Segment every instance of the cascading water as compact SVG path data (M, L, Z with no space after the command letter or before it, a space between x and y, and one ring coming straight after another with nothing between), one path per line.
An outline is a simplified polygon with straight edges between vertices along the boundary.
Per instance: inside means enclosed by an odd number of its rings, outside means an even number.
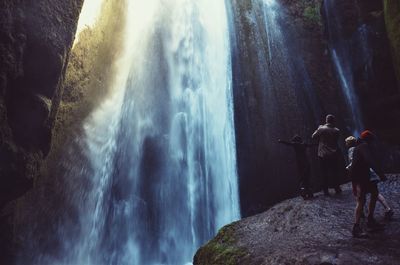
M70 151L69 173L65 179L79 174L85 184L71 190L71 205L77 209L79 226L60 225L57 235L62 244L61 250L55 254L41 253L36 259L36 264L77 264L81 265L122 264L189 264L197 248L213 236L220 227L240 217L236 165L236 153L233 117L230 51L227 11L223 0L175 0L166 2L155 0L129 0L127 5L126 50L118 64L119 69L112 95L86 120L84 127L84 136L76 140L85 159L73 155L76 150Z
M345 38L343 34L344 30L342 27L343 23L342 18L333 0L326 0L324 3L328 35L329 39L329 46L332 58L341 86L344 95L348 106L351 117L351 125L349 129L355 134L359 133L363 127L362 116L358 98L355 87L354 80L352 62L351 57L352 59L351 39ZM365 32L360 28L358 36L365 38ZM361 51L366 52L367 50L365 45ZM365 40L361 40L361 43L364 43ZM366 54L366 58L371 57Z
M321 109L310 77L302 57L298 52L296 41L291 40L289 31L282 27L282 23L286 18L281 6L276 0L262 0L263 20L265 24L265 35L267 40L268 58L267 68L269 73L265 76L269 79L269 85L266 89L273 90L270 86L277 87L276 82L286 82L286 86L293 91L294 97L302 111L300 113L310 113L311 123L318 124L321 114ZM288 76L282 79L283 74Z
M252 0L250 1L232 1L235 19L234 51L233 56L235 113L240 181L241 202L244 215L251 215L264 210L267 204L291 195L297 191L297 181L293 174L295 169L288 160L293 157L292 150L283 148L277 143L277 139L289 139L298 133L307 141L320 121L322 112L316 92L316 88L306 64L306 55L301 53L301 45L292 32L296 29L291 22L291 17L284 5L280 5L277 0Z

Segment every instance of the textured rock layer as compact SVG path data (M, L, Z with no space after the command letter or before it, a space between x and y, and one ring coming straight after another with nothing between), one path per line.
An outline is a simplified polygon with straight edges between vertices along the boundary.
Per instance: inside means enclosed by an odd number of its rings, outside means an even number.
M384 7L386 26L392 49L394 60L393 60L398 80L400 87L400 2L396 1L388 0L384 0Z
M313 200L307 201L297 198L285 201L274 206L264 213L238 221L222 229L216 237L198 251L194 259L194 265L236 264L257 265L272 265L289 264L293 265L338 264L367 265L367 264L392 265L398 264L400 257L400 221L399 216L400 206L399 201L400 178L392 175L387 182L380 184L380 191L393 206L395 213L394 218L390 221L384 221L386 225L383 231L369 233L370 239L352 239L351 231L355 202L349 184L342 194L326 197L319 195ZM376 214L377 220L381 221L383 217L383 208L378 204Z
M41 162L48 152L51 144L51 132L61 93L61 83L68 56L74 37L80 10L83 0L55 1L46 0L34 1L11 1L5 0L0 3L0 105L0 159L1 193L0 204L16 197L28 187L37 174Z
M2 209L6 203L21 196L32 187L39 174L41 164L48 153L51 145L52 131L62 92L62 83L68 57L74 38L78 19L83 0L37 0L33 1L11 0L1 0L0 5L0 210L0 245L1 251L0 264L8 264L11 242L13 238L11 225L14 220L13 214L14 204Z

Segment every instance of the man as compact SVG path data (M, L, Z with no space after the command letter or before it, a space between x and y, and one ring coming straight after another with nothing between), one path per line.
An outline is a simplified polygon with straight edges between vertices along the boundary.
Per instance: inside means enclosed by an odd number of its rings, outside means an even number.
M333 187L337 194L341 193L340 183L340 179L339 177L341 173L339 166L340 162L340 152L338 142L340 134L340 130L335 127L335 116L330 114L326 116L326 122L324 125L320 125L317 130L313 133L312 138L319 140L318 149L318 156L320 161L322 172L322 185L323 191L326 196L329 196L329 187Z
M300 194L305 200L313 198L313 194L310 188L310 184L311 170L310 164L307 158L306 148L313 146L313 144L304 143L303 139L299 135L295 135L290 142L278 139L278 142L284 144L293 148L295 152L299 178L300 182Z
M367 227L371 229L379 229L383 226L375 221L374 216L375 207L379 194L376 182L375 181L371 181L370 176L371 169L377 174L382 181L386 180L385 176L377 165L372 155L371 148L371 143L375 140L375 136L368 130L361 133L359 144L354 148L352 164L350 170L350 177L355 187L355 191L357 200L357 205L355 211L355 222L353 228L353 237L361 237L366 236L360 226L360 221L365 203L366 199L366 194L370 193L371 194L368 211Z

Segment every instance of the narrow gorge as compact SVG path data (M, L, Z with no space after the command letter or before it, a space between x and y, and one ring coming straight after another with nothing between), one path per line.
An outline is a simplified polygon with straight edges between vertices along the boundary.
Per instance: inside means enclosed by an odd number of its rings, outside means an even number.
M330 112L337 117L342 141L348 136L370 128L379 138L379 155L386 173L400 173L400 5L394 0L146 0L51 0L26 1L3 0L0 4L0 214L0 263L6 265L121 265L192 264L196 251L214 237L225 225L262 212L279 202L298 195L298 183L295 158L292 151L278 144L278 139L290 139L297 134L310 143L312 133ZM321 185L316 148L312 147L307 154L310 160L312 189L317 192ZM238 264L240 254L224 264Z

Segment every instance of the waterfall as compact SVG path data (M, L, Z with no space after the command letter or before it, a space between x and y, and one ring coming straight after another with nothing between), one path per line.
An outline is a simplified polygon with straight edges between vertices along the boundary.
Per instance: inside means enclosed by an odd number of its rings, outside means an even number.
M84 133L70 149L65 179L80 179L85 185L71 184L71 207L77 211L77 222L72 225L60 225L56 235L63 246L55 253L41 253L36 259L37 264L57 265L148 264L189 264L196 250L214 235L224 225L240 218L236 164L236 154L232 99L232 80L227 9L224 0L173 0L169 1L149 0L129 0L127 6L125 50L118 63L119 71L109 97L85 120Z
M268 50L264 56L267 61L262 63L266 66L265 83L265 89L270 90L266 93L276 93L278 89L281 89L280 93L285 92L287 97L286 100L292 100L299 109L299 113L306 117L301 118L313 126L317 125L321 117L321 108L317 98L315 89L307 69L302 55L298 53L298 40L293 39L291 29L284 26L284 22L288 20L287 14L278 1L274 0L261 0L260 5L262 12L262 20L264 24L261 28L261 36L265 35L266 43L262 45ZM280 105L288 104L288 102L283 102ZM269 101L268 104L274 104ZM264 49L260 46L260 50ZM280 106L275 107L280 109Z
M285 198L298 191L298 185L293 165L289 160L293 155L292 151L277 144L277 139L288 139L299 133L307 142L323 116L317 92L318 85L312 77L312 69L309 64L310 56L304 52L303 44L299 39L298 28L287 6L276 0L252 0L250 1L233 1L232 6L235 24L235 29L233 39L233 54L234 90L236 129L239 167L242 214L247 216L263 211L268 204Z
M349 111L351 117L350 122L351 125L349 129L355 134L360 133L363 127L362 116L358 98L354 82L352 59L353 54L351 39L345 38L344 34L344 30L342 27L343 23L341 15L338 11L333 0L326 0L324 3L329 43L329 47L331 54L332 60L336 70L343 94L346 100ZM365 39L365 32L361 28L359 31L359 36ZM362 51L367 52L366 48L364 45ZM360 40L365 46L364 39Z

